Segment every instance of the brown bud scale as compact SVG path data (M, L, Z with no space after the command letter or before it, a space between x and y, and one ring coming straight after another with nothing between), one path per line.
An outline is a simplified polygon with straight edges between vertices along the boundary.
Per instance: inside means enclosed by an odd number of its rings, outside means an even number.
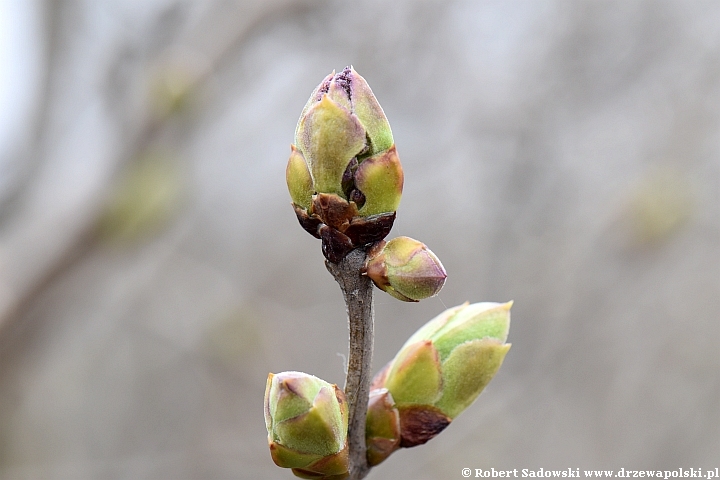
M297 205L293 204L294 209L298 220L303 229L309 233L316 238L320 239L319 228L323 223L317 215L310 215L303 209Z
M320 217L325 224L338 230L343 231L349 226L351 219L357 215L357 206L353 203L348 202L337 195L333 194L324 194L320 193L313 197L312 208L312 212Z
M349 237L348 237L338 230L337 230L326 225L322 225L319 230L322 243L322 247L323 255L331 262L337 264L354 249L354 247Z
M382 214L369 217L354 217L343 233L352 239L354 246L359 247L383 240L390 232L397 214L393 211L392 213Z
M401 445L404 448L408 448L423 444L433 438L445 429L450 424L451 419L445 415L439 410L429 406L407 406L399 408L400 416L401 434L402 432Z

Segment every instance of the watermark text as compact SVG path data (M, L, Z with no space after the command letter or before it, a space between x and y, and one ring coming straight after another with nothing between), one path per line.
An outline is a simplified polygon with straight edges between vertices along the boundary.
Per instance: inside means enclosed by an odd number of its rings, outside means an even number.
M648 478L666 480L677 478L695 478L707 480L720 479L720 468L709 469L693 468L679 468L672 470L631 470L623 468L617 471L613 470L582 470L578 468L569 468L561 470L529 469L519 469L499 470L494 468L486 469L465 467L461 471L462 477L467 478Z

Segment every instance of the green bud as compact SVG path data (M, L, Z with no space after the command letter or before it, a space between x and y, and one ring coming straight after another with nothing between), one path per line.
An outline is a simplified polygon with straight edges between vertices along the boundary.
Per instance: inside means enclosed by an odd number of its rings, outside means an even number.
M399 413L395 406L392 396L386 388L371 390L366 420L366 431L367 458L370 466L374 466L382 462L391 454L400 447L400 422Z
M414 302L436 295L444 285L447 274L439 259L422 243L408 237L398 237L386 242L381 242L368 252L368 260L365 268L365 272L378 288L403 301Z
M363 216L373 215L396 211L401 198L404 179L401 166L394 145L389 150L366 159L357 168L354 179L357 189L362 192L365 198L365 202L359 213Z
M326 76L323 80L313 91L310 97L307 101L302 111L300 116L300 120L302 120L309 109L319 100L323 93L327 93L330 84L335 74L335 70L333 72ZM299 121L297 125L296 124L295 136L296 140L298 137L298 132L301 125L301 121Z
M286 178L289 191L294 204L306 210L309 209L312 202L312 197L314 193L313 181L306 162L301 152L293 145L291 145L291 155L286 170Z
M384 385L388 389L399 404L432 404L438 397L442 388L441 365L438 353L430 340L423 340L413 343L402 349L395 358Z
M295 141L286 171L287 184L299 222L309 233L323 241L323 252L329 261L337 263L350 251L382 240L390 232L401 197L404 178L388 121L366 81L350 66L341 72L329 74L313 92L302 112L295 131ZM330 208L319 209L320 204ZM329 232L324 226L334 230Z
M305 116L301 119L296 141L306 160L314 182L314 187L317 192L338 194L343 196L342 183L342 177L351 159L365 149L365 131L358 118L344 107L330 99L327 95L323 95L319 101L309 109Z
M418 330L405 344L397 355L374 379L373 388L386 388L392 396L400 416L401 446L409 447L425 443L439 433L464 410L473 403L499 369L510 346L505 343L509 330L511 302L502 304L485 302L471 305L466 304L446 310Z
M354 112L358 117L365 128L370 142L369 149L366 155L371 156L388 150L394 145L394 141L389 123L381 107L365 79L361 76L351 67L348 76L350 79L349 84L350 94L353 104Z
M344 394L336 385L332 385L316 377L300 372L285 372L278 374L269 374L265 394L264 411L270 449L273 460L280 467L293 469L293 473L302 478L346 478L348 466L348 449L347 442L348 412Z

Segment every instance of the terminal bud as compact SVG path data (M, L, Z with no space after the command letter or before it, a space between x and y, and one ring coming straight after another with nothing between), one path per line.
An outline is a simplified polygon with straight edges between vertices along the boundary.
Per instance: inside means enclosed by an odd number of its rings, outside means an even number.
M287 184L298 220L305 230L323 241L323 251L330 262L337 263L352 249L365 247L386 237L391 229L401 197L404 178L388 121L366 81L350 66L341 72L329 74L313 92L302 112L296 128L295 139L286 171ZM324 225L338 232L322 234L321 230Z

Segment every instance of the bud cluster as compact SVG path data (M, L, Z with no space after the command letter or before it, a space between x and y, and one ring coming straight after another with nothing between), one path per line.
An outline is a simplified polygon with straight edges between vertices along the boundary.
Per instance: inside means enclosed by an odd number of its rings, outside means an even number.
M302 112L296 128L295 139L286 171L286 179L295 212L300 224L308 233L322 240L323 254L330 263L338 264L352 249L363 248L368 252L368 260L363 272L382 290L403 301L414 302L438 294L448 276L438 258L422 243L407 237L401 237L384 242L393 225L402 192L404 177L388 120L366 81L351 67L346 67L342 72L330 74L316 87Z
M509 328L511 303L468 303L442 312L411 336L392 361L371 382L365 422L366 454L362 448L364 397L358 402L359 391L366 392L370 360L362 335L372 338L372 308L353 316L348 298L355 295L354 305L373 306L368 278L380 289L401 301L414 302L436 295L444 285L447 275L440 259L421 242L404 236L385 241L394 223L403 188L403 173L387 118L366 82L351 66L341 72L329 74L313 92L299 117L285 178L299 223L307 232L322 241L322 250L329 269L346 293L345 280L362 281L368 294L361 298L354 289L346 298L351 325L350 360L356 379L365 378L362 390L348 387L349 408L344 391L332 384L303 372L269 373L265 394L264 413L272 459L279 467L290 468L295 475L303 479L338 480L363 478L369 467L377 465L399 448L420 445L437 435L474 401L498 370L510 346L505 343ZM348 432L349 416L353 416L353 428ZM359 252L342 262L356 248Z
M365 431L368 465L378 465L399 448L407 448L423 444L440 433L463 411L472 404L498 371L511 344L505 343L509 331L511 303L485 303L462 305L448 309L427 323L408 339L395 357L373 378L368 406ZM335 480L346 478L348 467L348 412L344 393L339 388L311 375L299 372L285 372L277 375L269 374L265 396L265 419L272 458L278 466L289 468L299 477Z

